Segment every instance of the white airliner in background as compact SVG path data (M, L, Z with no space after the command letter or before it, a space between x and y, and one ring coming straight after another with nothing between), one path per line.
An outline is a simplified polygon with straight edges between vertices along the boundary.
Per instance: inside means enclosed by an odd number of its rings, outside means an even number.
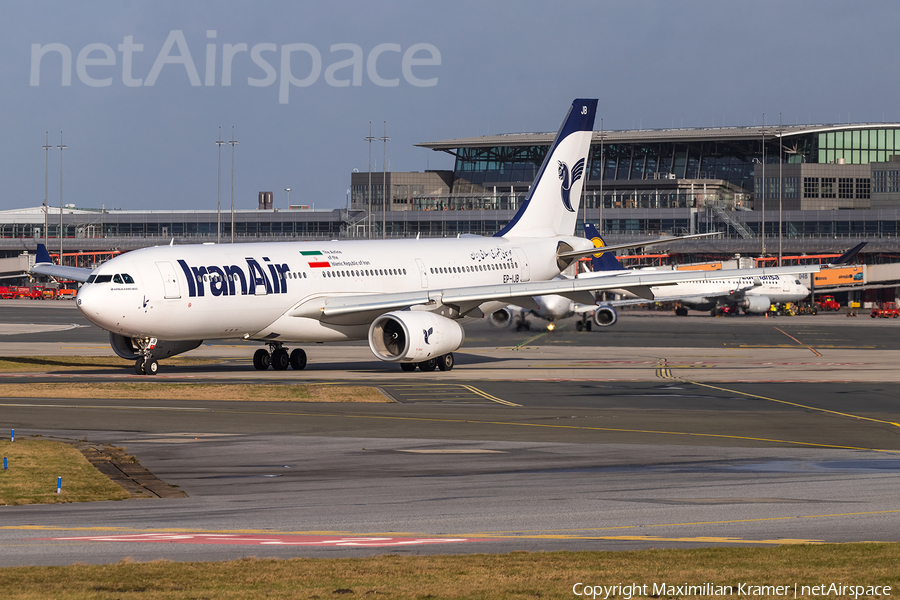
M614 278L614 283L598 279L552 280L571 262L596 251L589 239L573 236L598 100L575 99L521 207L509 224L493 237L469 236L447 239L260 243L151 247L122 254L92 270L52 265L45 248L40 247L32 272L84 281L75 302L88 320L110 332L111 346L119 356L134 361L137 374L156 374L159 359L195 349L205 340L236 339L256 341L268 347L257 350L253 358L256 369L303 369L307 356L300 347L290 351L285 344L358 340L366 340L376 358L397 363L405 370L452 369L454 351L463 344L464 332L458 321L464 316L481 316L511 302L528 306L532 297L555 293L590 305L595 290L618 288L634 290L708 277L698 272L634 273ZM783 273L783 269L759 269L759 275ZM611 251L644 243L608 247Z
M628 293L641 299L608 301L597 304L583 304L558 295L550 295L533 298L537 306L533 309L510 305L492 312L488 317L492 326L499 328L515 327L517 331L529 328L525 317L531 316L548 322L547 329L553 331L556 321L575 316L580 316L575 329L591 331L593 325L600 327L613 326L617 321L616 306L653 302L679 302L681 306L675 314L686 315L688 308L714 312L722 308L743 309L745 313L765 313L772 304L801 301L811 292L794 274L760 275L758 269L731 270L731 277L722 277L721 272L710 271L711 279L684 281L664 286L651 286L649 290L632 288ZM635 273L622 267L612 252L606 251L592 256L592 271L579 274L578 278L614 277ZM598 248L604 247L605 243L593 225L585 224L585 235ZM850 250L829 266L844 265L854 257L867 242L862 242Z
M655 291L655 301L661 302L672 301L679 301L683 309L675 312L683 316L687 314L687 308L715 313L721 308L741 309L746 313L762 314L767 312L772 304L800 301L807 297L811 291L794 275L772 275L756 276L751 273L741 277L722 278L703 281L682 282L671 287L675 289L661 288Z

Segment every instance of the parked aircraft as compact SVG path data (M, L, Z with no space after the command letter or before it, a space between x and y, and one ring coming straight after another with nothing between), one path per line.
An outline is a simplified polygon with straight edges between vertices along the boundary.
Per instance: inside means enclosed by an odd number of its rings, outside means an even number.
M688 280L663 286L653 286L648 289L633 289L629 292L638 299L604 302L597 304L582 304L556 294L533 298L537 306L531 309L513 305L498 309L489 315L490 324L498 328L516 327L516 331L529 328L525 317L539 318L548 322L547 329L553 331L556 321L574 316L580 317L575 329L591 331L592 326L607 327L617 323L616 306L653 302L679 301L680 306L675 313L686 316L688 308L714 312L727 308L734 311L741 309L746 313L765 313L773 303L796 302L808 296L811 291L795 276L801 269L793 273L761 275L759 269L729 270L730 276L724 278L721 272L710 272L704 279ZM606 251L592 256L593 271L579 274L578 278L612 277L635 273L621 265L612 252ZM605 243L593 224L585 224L585 234L597 248L605 247ZM833 265L847 264L865 245L864 241L838 259Z
M463 316L481 316L505 304L534 305L530 297L554 294L591 304L594 290L620 288L636 291L698 277L697 273L626 274L611 283L598 279L552 280L571 262L596 252L590 241L573 235L598 100L575 99L521 207L511 221L493 237L465 236L449 239L426 239L264 243L151 247L122 254L92 270L52 265L44 247L32 272L84 281L75 302L88 320L110 332L111 347L120 356L134 361L137 374L156 374L159 359L190 351L208 339L242 339L266 345L255 352L253 363L257 369L304 369L308 357L300 347L289 351L287 344L368 339L370 351L380 360L399 363L403 370L448 370L454 366L453 352L463 344L464 332L459 322ZM610 250L645 245L640 243L614 246ZM762 269L760 275L782 272L777 269Z

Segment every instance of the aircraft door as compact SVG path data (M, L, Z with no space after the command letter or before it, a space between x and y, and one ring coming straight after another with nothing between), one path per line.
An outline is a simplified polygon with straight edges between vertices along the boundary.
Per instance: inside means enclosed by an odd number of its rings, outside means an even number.
M518 262L521 275L521 281L524 282L530 281L530 268L528 263L527 256L521 248L513 248Z
M415 260L417 265L420 272L421 282L421 286L424 290L428 288L428 282L427 271L422 260L423 259L416 258Z
M159 261L155 263L164 283L164 297L168 299L176 299L181 297L179 284L176 276L176 272L171 262L165 261Z
M791 292L791 288L793 279L788 276L779 276L781 283L781 287L783 292L787 292L787 293Z

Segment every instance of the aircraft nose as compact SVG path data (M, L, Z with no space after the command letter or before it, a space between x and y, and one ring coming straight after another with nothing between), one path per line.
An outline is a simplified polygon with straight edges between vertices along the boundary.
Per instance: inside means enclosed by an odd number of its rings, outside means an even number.
M81 287L76 295L76 304L78 308L87 319L96 324L100 325L99 321L102 314L102 302L96 286L92 284L86 284Z

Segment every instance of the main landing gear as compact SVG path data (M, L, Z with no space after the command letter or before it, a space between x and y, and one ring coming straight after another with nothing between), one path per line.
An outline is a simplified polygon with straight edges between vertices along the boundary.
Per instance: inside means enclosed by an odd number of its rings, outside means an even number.
M578 321L576 321L576 331L580 332L582 331L586 331L590 332L592 329L592 323L589 317L584 316Z
M298 348L290 352L279 343L275 344L269 344L272 350L271 353L265 349L259 349L254 353L253 360L254 368L258 370L264 370L268 369L270 365L276 370L286 370L289 366L295 370L303 370L307 363L307 357L305 351Z
M400 363L401 370L405 372L413 372L417 367L424 372L433 372L436 368L442 371L451 371L456 362L452 352L444 355L421 362L415 363L414 362Z

